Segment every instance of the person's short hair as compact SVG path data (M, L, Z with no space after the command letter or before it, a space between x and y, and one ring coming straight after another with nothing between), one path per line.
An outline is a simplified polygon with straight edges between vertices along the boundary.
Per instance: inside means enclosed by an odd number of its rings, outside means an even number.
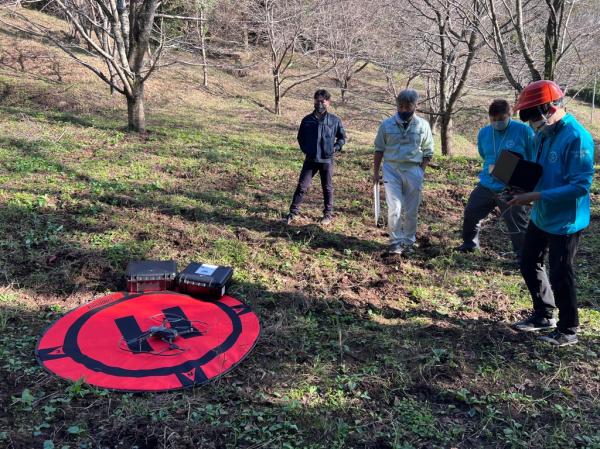
M318 89L314 94L314 99L316 99L321 96L326 100L329 101L331 97L331 95L327 90L323 89Z
M510 115L511 111L511 107L507 100L501 99L494 99L490 105L488 110L489 116L494 116L502 114L506 114Z
M413 89L403 89L398 95L396 101L398 105L403 104L407 104L416 105L419 99L419 95L417 91Z

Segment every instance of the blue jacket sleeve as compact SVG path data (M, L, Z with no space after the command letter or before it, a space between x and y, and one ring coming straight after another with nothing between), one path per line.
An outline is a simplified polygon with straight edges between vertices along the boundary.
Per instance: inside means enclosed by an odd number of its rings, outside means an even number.
M527 126L524 131L525 137L524 135L525 153L525 159L529 161L535 161L536 153L537 149L535 143L535 133L531 127Z
M478 133L477 139L477 143L478 151L482 159L485 160L485 156L482 144L482 133L483 129L481 129Z
M558 201L571 200L586 195L590 190L593 178L594 168L593 156L594 152L593 143L579 137L570 142L565 154L567 168L566 179L567 183L561 186L542 191L541 194L542 199L553 202Z

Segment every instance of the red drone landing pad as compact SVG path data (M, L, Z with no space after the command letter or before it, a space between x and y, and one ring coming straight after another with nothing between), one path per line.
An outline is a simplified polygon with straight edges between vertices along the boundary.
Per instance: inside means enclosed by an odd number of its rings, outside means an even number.
M95 300L72 311L51 325L39 340L35 353L40 364L54 374L72 381L83 379L86 383L108 389L128 391L160 391L180 389L202 384L229 371L251 351L259 337L260 325L257 317L248 306L227 295L215 302L200 301L189 296L164 291L143 293L114 293ZM173 340L174 346L155 336L142 338L151 328L162 325L168 328L186 329Z

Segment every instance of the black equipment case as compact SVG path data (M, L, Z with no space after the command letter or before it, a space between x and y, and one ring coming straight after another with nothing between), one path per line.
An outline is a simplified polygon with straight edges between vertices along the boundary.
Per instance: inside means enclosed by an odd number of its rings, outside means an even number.
M175 261L170 260L168 261L135 261L129 262L126 272L127 290L133 293L152 291L174 290L177 273L177 265Z
M233 275L233 268L225 266L220 266L191 262L177 277L178 290L183 293L203 299L208 298L219 299L224 295L227 287Z

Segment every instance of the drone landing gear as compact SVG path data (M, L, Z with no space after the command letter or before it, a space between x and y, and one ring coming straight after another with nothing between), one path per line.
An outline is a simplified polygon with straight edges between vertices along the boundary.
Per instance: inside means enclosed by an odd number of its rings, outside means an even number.
M161 323L158 325L152 326L134 338L126 340L123 337L119 342L119 349L136 354L145 354L167 356L175 356L187 350L174 342L177 338L184 338L195 335L204 335L206 331L201 331L197 328L199 324L207 324L200 321L189 321L187 318L176 315L168 314L161 314L150 317L150 320ZM160 350L154 350L150 343L157 340L167 344L167 348ZM196 326L191 323L197 323ZM162 317L161 321L158 320Z

